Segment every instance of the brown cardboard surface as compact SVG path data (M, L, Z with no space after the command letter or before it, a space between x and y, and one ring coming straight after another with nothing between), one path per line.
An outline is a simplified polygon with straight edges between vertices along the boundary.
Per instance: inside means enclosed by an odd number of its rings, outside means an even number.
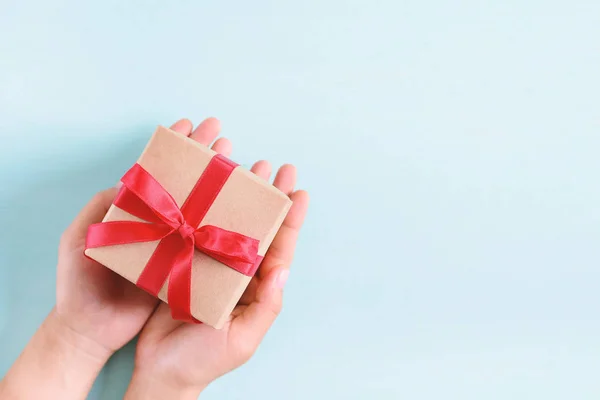
M259 239L259 255L265 254L291 205L289 198L267 182L241 167L237 167L227 181L200 225L213 225ZM215 152L180 134L159 126L138 161L173 197L179 206L183 204ZM194 317L207 324L219 328L223 326L248 284L251 278L240 273L201 253L196 250L192 267L192 289L191 310ZM86 250L86 255L111 269L132 282L136 282L158 243L156 241L103 247ZM122 220L140 221L139 219L112 205L102 222ZM168 285L166 282L159 294L159 298L166 302Z

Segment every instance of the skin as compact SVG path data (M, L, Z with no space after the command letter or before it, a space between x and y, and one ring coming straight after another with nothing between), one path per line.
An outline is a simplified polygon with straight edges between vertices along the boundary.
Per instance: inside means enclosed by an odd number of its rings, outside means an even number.
M307 210L309 199L307 192L295 191L296 171L292 165L284 165L277 171L273 184L291 198L293 205L256 274L223 330L215 330L205 325L186 324L172 319L168 307L100 264L83 256L87 226L101 221L117 192L116 187L99 193L88 203L61 237L57 270L57 303L0 384L0 399L46 398L85 399L97 375L110 356L139 333L134 373L125 397L129 400L163 398L195 399L211 381L245 363L253 354L281 310L283 290L292 260L297 238ZM176 122L170 128L206 145L214 142L212 149L227 156L232 152L231 143L226 138L215 139L221 130L219 121L211 117L195 128L187 118ZM259 161L250 169L259 176L268 180L272 169L267 161Z

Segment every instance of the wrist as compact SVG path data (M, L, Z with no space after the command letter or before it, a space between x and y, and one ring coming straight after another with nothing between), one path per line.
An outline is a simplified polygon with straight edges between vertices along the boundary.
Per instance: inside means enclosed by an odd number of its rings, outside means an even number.
M96 365L103 366L114 352L75 330L71 327L54 308L42 326L42 329L45 333L49 341L62 352L71 356L72 358L77 359L81 362L91 366Z
M136 369L134 373L126 393L124 400L136 400L141 399L145 400L164 399L192 400L196 400L207 385L190 386L167 379L159 373L155 373L148 371L140 371Z
M53 398L70 399L85 398L102 367L109 358L111 353L97 344L74 331L62 322L53 309L46 319L32 338L13 366L8 372L0 386L0 397L15 398Z

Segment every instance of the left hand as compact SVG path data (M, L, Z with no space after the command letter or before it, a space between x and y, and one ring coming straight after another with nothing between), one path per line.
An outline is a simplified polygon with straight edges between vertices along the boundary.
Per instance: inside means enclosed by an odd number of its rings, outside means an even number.
M142 328L158 304L158 300L110 270L84 256L85 239L88 226L101 221L117 193L117 188L112 188L99 193L84 208L64 233L60 241L57 271L57 303L17 360L0 383L0 399L60 398L64 400L85 398L99 372L112 353L130 341ZM204 121L192 132L193 126L189 120L180 120L170 128L199 141L212 141L218 131L218 121L211 118ZM222 139L215 142L213 150L226 152L231 145L228 141Z
M91 348L89 350L106 358L130 341L141 329L158 304L158 300L137 287L111 270L84 256L85 240L88 226L101 221L111 204L117 192L116 187L99 193L88 203L63 234L60 244L57 271L57 301L55 313L61 323L76 334L82 336ZM193 126L189 120L183 119L170 126L172 129L185 135L191 135ZM208 119L198 126L193 135L197 136L214 127L216 120Z

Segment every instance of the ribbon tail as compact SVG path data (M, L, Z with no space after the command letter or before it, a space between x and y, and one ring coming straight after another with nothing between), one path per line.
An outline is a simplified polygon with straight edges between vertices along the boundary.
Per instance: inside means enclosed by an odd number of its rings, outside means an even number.
M183 248L172 261L172 266L169 277L168 288L168 301L171 311L172 319L195 323L200 323L191 314L191 293L192 271L192 265L194 249L193 239L189 238L185 240L185 244Z
M179 258L185 243L181 237L173 234L165 237L161 240L147 263L144 269L137 280L136 285L152 295L157 297L169 275L175 254Z
M158 245L138 279L136 285L157 298L168 277L168 285L167 298L171 311L173 319L189 322L200 323L191 314L191 275L194 246L191 238L184 239L175 234L165 236Z

